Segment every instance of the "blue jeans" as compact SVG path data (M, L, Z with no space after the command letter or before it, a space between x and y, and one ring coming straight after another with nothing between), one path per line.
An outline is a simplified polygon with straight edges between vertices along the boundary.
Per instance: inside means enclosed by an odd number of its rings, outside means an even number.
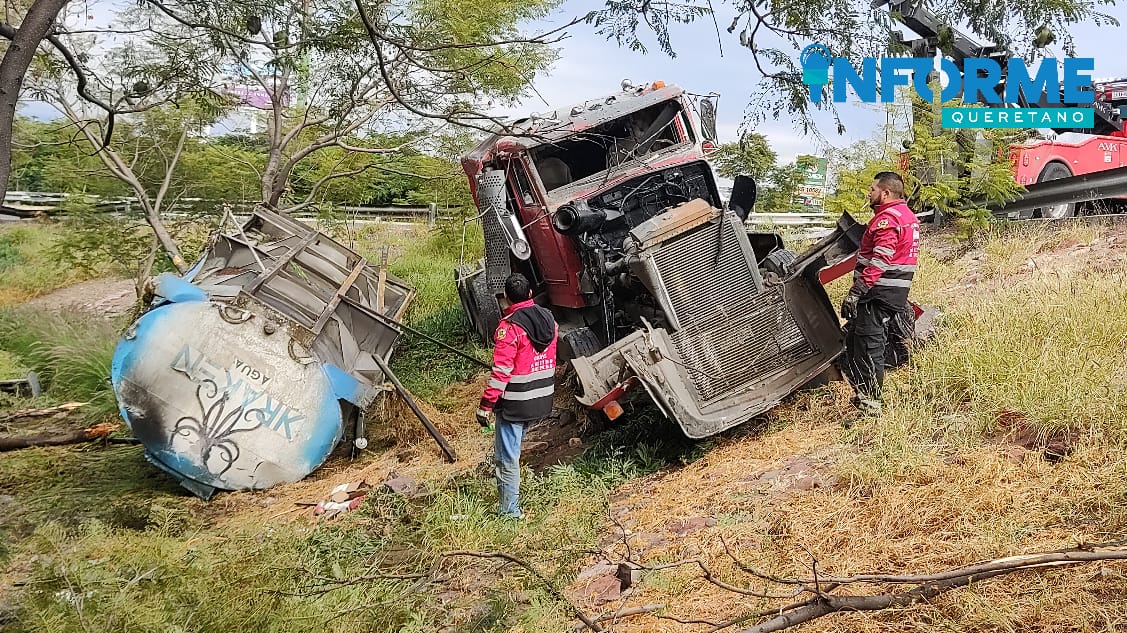
M519 507L520 465L520 455L521 443L526 424L519 422L511 422L504 420L503 415L498 413L495 420L495 467L499 496L499 514L518 518L522 516Z

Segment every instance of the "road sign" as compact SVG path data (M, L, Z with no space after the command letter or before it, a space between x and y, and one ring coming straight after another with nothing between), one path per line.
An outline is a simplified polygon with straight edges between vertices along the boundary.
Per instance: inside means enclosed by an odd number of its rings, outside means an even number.
M823 211L828 169L828 159L809 155L799 155L796 159L797 166L805 175L802 182L798 186L792 201L796 205L804 207L803 211Z

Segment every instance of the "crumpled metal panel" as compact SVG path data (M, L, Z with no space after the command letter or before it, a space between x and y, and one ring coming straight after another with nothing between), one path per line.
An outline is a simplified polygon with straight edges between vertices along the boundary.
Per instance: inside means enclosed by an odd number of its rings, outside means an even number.
M725 310L705 317L699 312L683 321L676 331L657 326L633 332L593 355L572 360L580 385L579 401L590 406L634 376L666 416L675 421L689 438L705 438L745 422L773 407L829 367L844 349L844 337L834 308L818 278L819 272L842 261L856 249L856 222L844 214L835 232L804 253L791 273L779 285L767 284L760 292L725 305ZM661 267L650 265L638 268L653 275L649 283L660 282ZM717 269L710 274L738 286L727 270ZM631 255L645 260L645 251ZM709 226L684 231L717 229Z
M692 323L671 335L701 403L708 404L742 386L763 379L780 369L801 363L817 351L805 337L783 296L783 285L768 288L764 293L750 297L739 305L731 306L730 312Z
M667 319L674 331L687 327L695 321L731 315L751 297L760 293L762 282L756 263L755 256L742 225L734 214L711 208L702 200L693 200L641 224L630 233L630 255L631 269L660 303Z

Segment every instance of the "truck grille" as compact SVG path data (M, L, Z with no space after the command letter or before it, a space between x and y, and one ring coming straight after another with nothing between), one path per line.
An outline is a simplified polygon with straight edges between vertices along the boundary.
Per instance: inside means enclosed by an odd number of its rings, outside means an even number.
M717 314L703 319L683 320L681 329L671 335L683 364L696 389L702 405L722 397L743 386L765 378L783 368L796 365L817 352L805 337L783 299L783 286L772 286L759 295L748 293L742 302L725 314Z
M743 303L756 294L755 273L735 233L737 224L729 217L722 215L719 229L715 224L709 223L662 245L653 258L660 275L677 321L683 324L695 319L724 315L731 312L733 306Z

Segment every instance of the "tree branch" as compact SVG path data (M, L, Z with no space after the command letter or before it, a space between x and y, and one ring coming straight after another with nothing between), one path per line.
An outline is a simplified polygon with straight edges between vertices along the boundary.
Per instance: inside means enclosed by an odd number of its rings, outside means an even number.
M166 160L166 167L165 174L153 203L155 213L159 214L161 210L162 201L168 190L175 168L182 153L187 135L187 130L185 127L181 132L176 148L170 160Z
M534 576L558 599L568 603L581 621L589 628L596 633L602 633L603 629L590 617L564 596L560 590L529 563L513 555L501 552L489 552L462 550L442 552L440 559L459 557L492 558L505 560L523 568Z

